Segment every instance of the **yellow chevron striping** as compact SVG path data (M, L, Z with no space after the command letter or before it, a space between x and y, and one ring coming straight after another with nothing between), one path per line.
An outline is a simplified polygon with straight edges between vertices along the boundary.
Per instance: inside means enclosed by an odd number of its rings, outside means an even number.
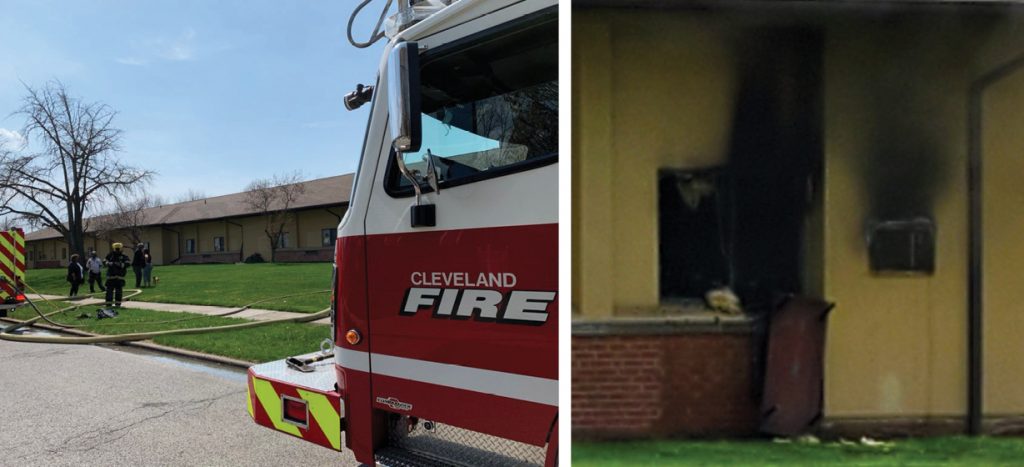
M21 248L15 248L14 252L15 260L24 266L28 263L25 262L25 238L23 232L19 230L15 230L13 236L15 240L15 246ZM19 276L24 281L25 270L22 268L15 271L15 274Z
M9 242L4 236L0 236L0 251L5 253L9 252L12 257L17 255L17 251L13 242ZM14 263L10 260L6 254L0 254L0 262L4 262L2 264L9 265L13 271L14 269Z
M248 384L247 386L246 384L247 394L247 398L246 396L247 404L247 410L251 418L255 418L254 413L254 411L252 403L252 398L251 391Z
M17 254L14 243L8 241L4 236L0 235L0 264L14 273L18 277L22 277L22 273L15 267L15 262L10 260L5 252L10 252L12 256ZM0 288L0 301L6 300L10 295L2 288ZM12 285L16 282L14 277L5 277L10 285ZM16 238L19 236L15 233L14 237Z
M302 438L302 436L297 426L284 422L282 415L281 398L274 389L270 382L256 378L252 378L253 386L260 404L277 430Z
M309 408L317 424L331 444L332 448L340 451L340 416L328 399L325 395L296 388L300 396L309 403Z

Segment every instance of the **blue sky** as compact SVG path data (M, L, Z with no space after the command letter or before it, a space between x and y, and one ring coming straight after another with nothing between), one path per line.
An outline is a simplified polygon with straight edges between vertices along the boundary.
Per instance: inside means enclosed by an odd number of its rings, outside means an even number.
M102 101L120 112L114 124L124 130L122 158L158 173L150 192L173 198L193 188L211 196L241 191L250 180L298 170L307 180L355 171L370 105L348 113L341 98L358 83L373 84L384 41L364 50L349 45L344 29L356 1L106 0L0 0L0 133L10 137L25 124L19 116L7 116L19 107L27 85L41 86L51 79L60 79L72 93L88 101ZM365 9L357 20L354 32L358 40L367 37L385 1L379 0Z

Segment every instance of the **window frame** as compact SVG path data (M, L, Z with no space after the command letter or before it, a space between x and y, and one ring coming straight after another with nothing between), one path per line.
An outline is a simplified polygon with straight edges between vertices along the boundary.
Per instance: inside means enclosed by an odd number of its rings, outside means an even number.
M420 57L421 64L431 57L451 53L465 48L466 44L480 41L484 38L500 36L516 29L525 28L551 21L558 21L558 7L550 7L495 27L478 32L423 52ZM439 188L452 188L485 180L511 175L557 163L559 154L557 146L554 152L516 163L490 169L452 180L446 180L439 183ZM405 198L416 196L413 186L401 187L398 184L402 175L398 169L396 159L396 151L391 146L382 183L385 192L392 198ZM432 193L434 188L427 186L422 186L421 193ZM560 85L560 77L554 81ZM560 86L559 95L563 91Z
M213 236L213 252L226 252L225 238L224 236Z
M335 247L337 240L337 228L325 228L321 230L321 237L322 243L321 247ZM329 239L329 244L324 244L324 239Z
M185 243L184 245L186 254L196 254L196 243L194 238L189 238L185 239Z

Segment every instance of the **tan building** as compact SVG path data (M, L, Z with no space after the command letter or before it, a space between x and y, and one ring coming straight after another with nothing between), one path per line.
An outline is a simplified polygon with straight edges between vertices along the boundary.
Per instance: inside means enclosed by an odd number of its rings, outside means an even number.
M822 297L837 304L828 321L824 368L824 426L839 430L866 427L905 432L962 432L976 403L989 431L999 431L1024 415L1024 359L1020 358L1024 316L1020 268L1024 261L1024 90L1024 7L1018 5L909 2L723 2L581 0L573 1L573 421L576 434L604 437L694 434L746 434L758 430L757 359L755 310L765 306L774 292ZM730 285L744 300L748 314L729 319L702 309L701 294L717 283Z
M143 212L144 226L142 239L150 248L155 264L226 263L240 262L257 253L267 261L271 258L270 241L265 233L265 218L251 211L244 202L244 192L150 208ZM348 174L303 182L306 190L294 204L295 216L286 228L283 243L277 250L276 260L281 262L300 261L331 261L338 225L347 208L354 175ZM45 229L26 234L26 259L28 268L66 267L70 253L62 236L52 229ZM95 249L102 257L109 251L111 241L90 235L87 228L85 249ZM127 244L128 239L113 239Z

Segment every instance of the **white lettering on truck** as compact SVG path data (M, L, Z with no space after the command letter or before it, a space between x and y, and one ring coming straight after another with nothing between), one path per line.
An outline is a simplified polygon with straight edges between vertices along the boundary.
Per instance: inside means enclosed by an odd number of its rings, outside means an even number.
M433 308L432 317L461 320L472 319L483 321L493 321L501 323L539 325L545 323L549 317L548 306L555 300L556 292L550 291L529 291L515 290L504 293L498 290L477 288L469 289L422 287L411 287L406 292L401 309L400 315L411 316L424 309Z
M482 273L475 274L467 272L412 272L410 278L412 286L431 287L488 288L511 288L516 286L518 281L516 275L512 273Z

